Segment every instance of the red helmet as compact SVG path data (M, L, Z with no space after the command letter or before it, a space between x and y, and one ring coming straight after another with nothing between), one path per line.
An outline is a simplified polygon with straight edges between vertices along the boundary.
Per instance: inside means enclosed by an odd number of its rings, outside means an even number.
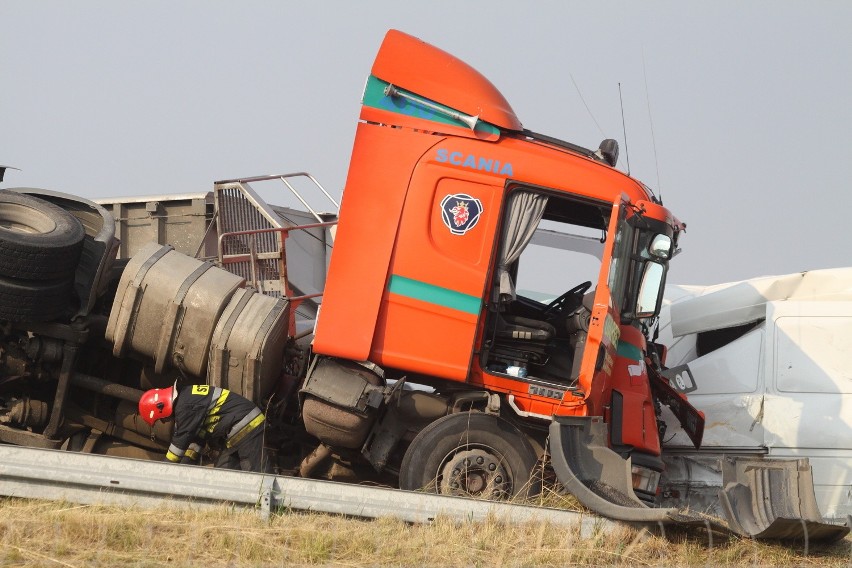
M156 420L168 418L172 414L173 408L173 397L174 387L167 388L147 390L140 399L138 407L141 418L152 427Z

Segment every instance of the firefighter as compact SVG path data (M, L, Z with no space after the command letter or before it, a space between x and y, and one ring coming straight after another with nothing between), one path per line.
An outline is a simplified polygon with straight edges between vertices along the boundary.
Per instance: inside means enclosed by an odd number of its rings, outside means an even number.
M176 386L160 389L153 389L144 393L139 402L139 412L142 419L151 426L159 419L165 419L174 414L175 426L171 442L166 455L166 460L176 463L193 463L197 461L205 443L222 450L214 467L259 472L267 472L263 445L265 418L260 408L250 401L226 389L204 385L191 385L178 390Z

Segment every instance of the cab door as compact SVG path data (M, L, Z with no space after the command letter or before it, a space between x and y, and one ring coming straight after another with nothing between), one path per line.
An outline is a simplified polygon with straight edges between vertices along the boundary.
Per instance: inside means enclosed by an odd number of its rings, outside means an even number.
M608 391L611 387L611 378L620 334L620 310L628 264L630 242L630 232L626 222L626 213L627 203L622 199L612 207L607 233L610 237L605 244L594 299L585 348L582 354L578 381L581 388L587 395L590 413L599 415L603 409L595 408L595 401L609 400Z
M383 294L369 359L383 366L464 382L469 372L477 326L484 303L483 298L495 240L495 234L504 191L502 178L473 170L449 167L429 155L415 169L409 187Z

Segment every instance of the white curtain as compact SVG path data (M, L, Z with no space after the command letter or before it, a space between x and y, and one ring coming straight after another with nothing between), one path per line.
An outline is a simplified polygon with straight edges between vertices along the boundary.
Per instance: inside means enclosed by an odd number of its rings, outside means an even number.
M549 197L542 194L524 191L518 191L511 195L508 208L498 267L498 304L505 305L516 299L515 285L509 272L509 267L516 262L531 239L541 220Z

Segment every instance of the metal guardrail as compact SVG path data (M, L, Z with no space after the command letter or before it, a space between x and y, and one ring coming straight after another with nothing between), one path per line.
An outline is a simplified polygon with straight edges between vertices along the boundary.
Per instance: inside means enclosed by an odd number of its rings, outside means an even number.
M256 510L265 519L278 510L288 509L354 516L365 518L394 517L408 522L427 523L440 516L468 522L495 518L511 523L545 521L556 526L579 528L581 536L588 537L600 531L611 531L620 524L596 516L558 509L529 506L341 483L181 465L124 458L6 445L0 445L0 495L11 497L62 500L76 503L150 507L204 508L225 503Z

